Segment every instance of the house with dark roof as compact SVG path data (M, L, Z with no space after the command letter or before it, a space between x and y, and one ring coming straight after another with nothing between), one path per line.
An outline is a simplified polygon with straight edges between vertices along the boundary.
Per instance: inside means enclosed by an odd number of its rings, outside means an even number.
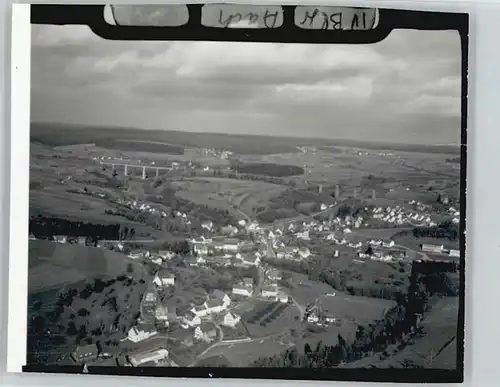
M182 316L179 316L179 320L180 322L182 327L186 329L188 328L197 326L201 324L201 320L200 316L195 313L191 310L185 312Z
M201 341L209 342L213 341L217 336L217 329L215 325L211 322L205 322L196 327L194 334L194 338L198 340L203 340Z

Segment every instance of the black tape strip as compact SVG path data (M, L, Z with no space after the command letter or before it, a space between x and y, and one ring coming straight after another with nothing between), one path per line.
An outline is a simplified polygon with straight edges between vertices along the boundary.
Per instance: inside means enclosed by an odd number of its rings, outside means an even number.
M118 40L192 40L258 42L302 43L339 43L360 44L375 43L381 41L395 28L409 28L423 30L446 30L451 29L462 30L468 23L468 14L383 9L379 10L379 24L374 30L356 31L308 30L299 28L294 22L294 14L295 6L283 6L284 20L282 27L270 29L235 29L206 27L201 24L201 11L203 4L187 4L190 16L188 23L180 27L116 26L106 23L104 19L104 5L32 5L31 19L33 24L77 24L88 25L94 33L105 39Z

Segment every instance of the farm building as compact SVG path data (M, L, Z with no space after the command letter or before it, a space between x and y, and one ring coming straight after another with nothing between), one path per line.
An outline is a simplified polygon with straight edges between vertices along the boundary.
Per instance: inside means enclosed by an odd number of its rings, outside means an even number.
M175 283L175 275L170 272L163 270L159 270L156 274L153 280L153 281L156 285L160 287L164 287L173 286Z
M222 325L234 328L240 321L241 319L241 317L230 312L228 312L224 317L224 319L222 323Z
M250 279L252 282L248 281L244 281L241 283L234 286L233 285L232 293L235 294L245 296L251 296L253 293L253 281L254 280Z
M98 348L96 344L90 344L88 345L82 346L78 346L75 350L73 354L74 359L78 362L83 361L88 359L97 358L98 354Z
M148 363L157 363L168 359L169 353L167 349L158 349L154 351L150 351L133 355L130 356L130 363L135 367Z
M140 324L136 326L131 328L128 333L128 340L129 340L135 343L145 340L157 334L157 331L152 327L146 324Z
M268 285L263 287L261 292L262 296L268 298L272 298L276 299L278 295L278 288L277 284L271 284L273 285Z
M68 237L65 235L54 235L53 238L54 241L58 243L67 243Z
M248 255L243 255L241 258L243 265L248 266L256 266L256 267L260 265L261 261L259 257Z
M224 240L223 245L223 250L228 252L232 252L235 253L239 251L239 247L240 243L238 239L230 238L228 238Z
M217 335L217 331L216 327L213 323L209 322L205 322L200 325L195 329L194 336L195 339L200 340L207 342L211 342L215 339Z
M430 253L442 253L445 246L441 245L423 244L422 247L422 251Z
M77 239L77 243L81 245L86 245L86 237L78 237Z

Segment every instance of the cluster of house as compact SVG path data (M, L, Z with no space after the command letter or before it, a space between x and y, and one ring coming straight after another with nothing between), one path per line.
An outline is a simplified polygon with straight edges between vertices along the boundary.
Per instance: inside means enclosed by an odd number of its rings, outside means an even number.
M459 258L460 256L460 251L455 249L447 249L443 246L445 245L422 244L421 249L422 247L422 251L428 253L433 254L448 255L451 257Z
M209 342L216 338L217 328L216 322L221 325L233 328L240 322L241 317L229 310L232 302L230 297L224 292L219 290L215 290L208 295L206 300L201 304L197 305L193 305L180 313L177 310L170 312L168 307L162 301L158 301L157 290L163 288L175 285L175 276L167 270L160 270L155 275L153 281L155 287L144 295L142 306L144 316L140 319L136 325L129 330L127 338L131 341L137 343L158 335L157 326L168 327L173 320L179 323L182 328L186 330L192 330L193 338ZM154 317L146 322L147 316Z
M151 214L163 218L167 218L169 215L164 211L159 210L147 203L134 200L126 200L118 199L117 204L121 205L127 208L132 210ZM177 211L175 215L179 218L185 219L187 222L191 222L187 218L187 214Z
M337 323L339 322L339 318L335 315L329 311L325 310L319 306L315 304L307 305L304 316L308 323L313 324L320 326L326 326Z
M376 207L372 209L372 217L383 222L396 225L412 224L417 223L421 225L435 226L437 224L432 219L430 215L424 212L425 210L425 206L419 202L410 201L411 204L416 206L416 210L408 212L402 207L398 205L393 207L389 206L385 208L381 207Z
M453 216L452 221L455 224L459 224L460 220L460 211L454 208L455 207L450 207L448 210L449 215Z
M202 151L204 155L207 155L212 156L219 159L227 159L234 153L232 152L227 150L219 149L208 148L204 148Z

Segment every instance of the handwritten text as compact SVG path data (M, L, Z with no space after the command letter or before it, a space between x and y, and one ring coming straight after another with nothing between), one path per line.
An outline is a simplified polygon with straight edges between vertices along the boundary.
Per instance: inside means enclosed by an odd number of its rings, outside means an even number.
M267 7L263 6L241 6L240 5L205 5L203 9L202 20L202 24L206 26L224 28L277 28L281 26L283 22L283 13L281 7L271 6Z
M377 10L373 9L369 9L330 7L297 7L295 11L295 22L299 27L307 29L336 30L368 30L375 28Z

